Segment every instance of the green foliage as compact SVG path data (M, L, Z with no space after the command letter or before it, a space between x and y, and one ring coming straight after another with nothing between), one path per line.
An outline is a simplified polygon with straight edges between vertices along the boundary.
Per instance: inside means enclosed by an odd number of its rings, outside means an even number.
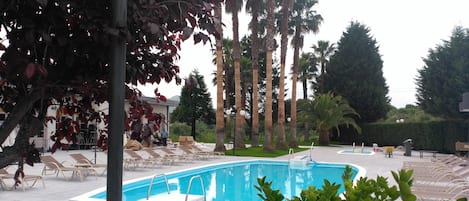
M434 121L438 121L442 120L442 119L429 114L424 111L421 107L412 105L406 105L405 108L401 108L397 109L397 108L391 106L391 110L387 113L386 118L378 122L381 122L394 123L401 119L405 122L417 122Z
M352 22L342 36L338 44L336 53L331 57L326 71L324 83L325 91L330 91L347 99L351 107L355 109L360 116L360 122L373 122L384 117L387 113L390 100L387 96L388 92L388 88L385 82L382 69L383 63L376 40L371 37L369 28L357 22Z
M215 129L213 123L212 125L208 125L203 122L197 120L196 125L197 140L198 142L215 143L216 138L215 135ZM179 136L186 136L190 135L191 131L191 126L188 125L184 123L178 122L174 122L176 123L171 123L170 128L170 137L172 141L178 141Z
M298 122L307 123L312 123L319 132L320 134L320 144L328 144L329 138L328 135L326 140L321 138L322 133L329 132L329 129L336 128L338 131L339 125L344 125L351 126L357 130L360 134L361 129L355 122L354 116L358 116L354 109L349 106L346 100L339 96L334 96L332 93L320 94L319 93L315 95L314 100L302 103L298 105L299 110L298 117ZM325 140L328 142L321 142Z
M181 93L180 102L176 108L171 115L171 121L173 122L177 121L186 123L190 125L197 120L203 121L208 124L215 124L215 112L213 109L211 98L206 85L204 81L204 76L199 74L198 70L194 70L186 81L186 85L182 89Z
M412 169L408 170L401 169L398 173L397 173L393 171L392 174L395 180L398 184L400 190L401 189L400 193L399 191L401 197L403 201L412 201L416 200L416 196L412 194L411 190L412 182L413 182L412 175L413 171Z
M401 123L376 123L362 124L363 131L360 140L368 144L376 143L381 146L384 145L402 145L402 142L407 139L413 139L412 147L416 150L421 149L425 149L436 150L445 153L454 153L455 149L455 141L467 141L467 123L456 121L439 121L417 122L405 122Z
M281 156L286 155L289 153L288 150L275 150L271 152L264 152L262 147L248 147L250 148L240 149L236 149L235 153L237 157L238 156L242 156L261 157L271 157L269 158L277 157ZM294 153L303 151L308 150L307 148L293 148ZM227 155L232 155L232 150L228 150L224 153Z
M461 27L456 27L453 32L449 40L445 41L433 49L430 49L428 56L424 60L425 65L422 69L418 71L417 86L417 100L419 105L427 112L433 115L445 118L454 119L461 119L468 115L459 112L459 103L463 94L469 87L469 30Z
M274 190L271 188L272 182L267 182L265 181L266 177L265 176L257 179L258 183L258 185L255 185L255 187L260 193L256 194L264 201L283 201L284 197L280 192L279 190Z
M295 196L290 200L295 201L361 201L365 200L374 201L389 201L393 200L412 201L416 201L416 196L412 194L411 190L413 170L405 170L403 169L398 172L391 171L395 180L398 184L398 186L389 186L386 178L378 176L376 180L366 178L360 178L354 186L351 179L352 173L352 169L347 165L342 177L345 185L345 191L342 198L338 193L341 184L332 184L327 180L325 180L321 190L314 187L309 187L300 193L300 197ZM278 190L271 189L272 182L265 182L265 177L261 178L258 178L258 184L254 187L259 191L258 196L262 198L265 201L276 201L283 200L283 197Z

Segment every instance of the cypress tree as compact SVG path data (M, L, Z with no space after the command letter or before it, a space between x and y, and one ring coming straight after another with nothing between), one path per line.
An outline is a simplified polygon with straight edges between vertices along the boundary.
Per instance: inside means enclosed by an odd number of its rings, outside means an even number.
M383 63L376 40L371 37L369 28L357 22L352 22L343 34L338 44L336 53L331 57L329 65L326 67L326 71L324 83L325 91L330 91L337 95L344 97L360 116L359 122L373 122L384 117L389 109L388 87L383 76Z

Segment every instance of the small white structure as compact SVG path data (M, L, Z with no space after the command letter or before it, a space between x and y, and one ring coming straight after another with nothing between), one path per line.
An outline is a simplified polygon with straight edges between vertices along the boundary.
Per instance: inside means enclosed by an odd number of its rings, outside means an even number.
M42 132L42 136L36 136L30 139L30 142L34 141L37 148L42 148L42 150L46 151L50 150L54 142L49 138L56 132L57 124L60 121L63 114L57 114L59 109L58 105L53 104L48 107L47 110L46 116L51 116L56 117L56 120L47 121ZM159 113L163 114L167 117L168 123L170 118L170 112L179 104L178 100L169 99L165 102L159 101L158 103L155 98L147 97L141 97L141 100L148 102L153 108L153 113ZM86 143L86 145L91 145L91 143L95 144L97 139L99 135L99 131L105 128L104 122L80 122L80 127L83 127L83 132L87 132L88 135L93 137L85 139L80 137L82 133L79 134L79 142L78 146L80 146L80 143ZM3 146L11 146L15 141L16 136L19 128L16 128L2 145ZM94 105L95 110L99 112L103 112L104 114L108 114L109 106L107 102L99 105ZM7 114L3 112L0 108L0 125L7 116ZM124 107L125 111L129 111L130 106L128 102L126 102ZM77 119L79 115L68 116L73 119ZM69 142L63 139L63 143L67 144ZM4 117L3 120L1 118Z

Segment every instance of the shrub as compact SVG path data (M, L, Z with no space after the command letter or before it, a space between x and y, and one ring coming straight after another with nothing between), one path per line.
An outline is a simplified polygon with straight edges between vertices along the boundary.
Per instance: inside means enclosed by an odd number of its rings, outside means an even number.
M321 190L314 187L310 187L302 191L299 196L294 196L290 201L343 201L382 200L391 200L414 201L416 200L416 196L411 193L412 177L412 170L401 170L398 172L391 171L393 176L398 185L389 187L389 185L386 178L378 176L376 180L370 179L365 177L358 180L356 185L353 185L353 181L351 180L352 170L348 165L342 177L345 187L345 191L341 197L338 192L340 188L340 184L331 183L327 180L325 180ZM279 190L273 190L271 187L272 182L266 182L266 178L264 177L258 179L258 184L254 187L259 191L258 196L264 201L283 201L284 197Z

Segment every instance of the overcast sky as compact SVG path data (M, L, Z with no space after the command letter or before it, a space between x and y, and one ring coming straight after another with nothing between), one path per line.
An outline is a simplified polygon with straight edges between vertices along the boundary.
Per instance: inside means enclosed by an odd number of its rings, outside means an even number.
M469 29L469 0L464 0L346 0L319 0L318 4L314 7L318 14L321 14L324 20L317 35L309 34L306 39L303 51L312 52L311 46L318 40L326 40L336 44L351 21L357 21L367 26L370 30L371 35L378 43L379 51L382 56L384 77L389 88L389 96L391 100L391 104L399 108L403 107L407 104L415 104L417 70L422 68L424 64L421 58L426 58L430 48L434 48L444 40L448 40L454 27L459 26ZM214 104L216 101L216 89L211 82L213 78L212 73L216 70L216 66L212 63L211 45L193 45L193 40L189 40L184 43L180 54L181 58L178 62L181 68L181 77L187 77L192 70L197 69L204 77ZM168 98L180 94L181 87L171 83L158 86L160 92ZM240 38L249 32L247 25L250 19L248 15L240 13ZM223 36L231 38L231 15L224 14L223 21L226 25ZM287 65L290 66L292 62L293 50L289 49L287 53ZM143 90L144 95L153 97L153 89ZM291 89L291 80L287 78L287 88ZM297 92L301 98L302 91L301 86ZM279 48L276 53L280 52Z

